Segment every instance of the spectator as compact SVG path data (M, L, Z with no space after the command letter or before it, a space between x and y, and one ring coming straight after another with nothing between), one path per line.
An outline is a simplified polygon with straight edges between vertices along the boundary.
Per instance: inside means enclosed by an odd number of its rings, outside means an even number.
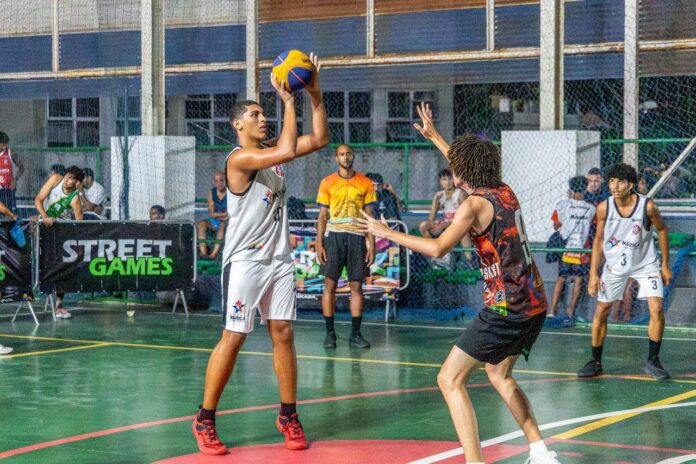
M152 205L149 212L150 220L152 221L165 220L166 212L165 208L159 205Z
M556 206L552 216L555 230L560 230L561 235L566 241L565 248L587 248L591 247L590 236L590 230L595 217L596 207L584 200L584 193L587 189L588 179L583 176L577 176L570 179L569 183L571 194L571 198L561 200ZM571 301L567 309L568 317L572 319L580 298L584 280L588 276L590 263L590 254L575 252L565 252L559 264L558 275L553 295L552 305L546 317L554 317L565 286L566 278L573 277L573 287Z
M84 172L78 166L71 166L65 170L65 175L61 175L55 172L51 174L40 190L34 200L35 206L45 226L50 228L59 219L64 220L68 219L83 220L82 203L78 196L78 185L84 180ZM56 293L55 318L68 319L73 316L63 307L63 293Z
M597 167L589 169L587 177L587 188L584 195L584 201L591 203L596 207L599 203L609 197L609 193L603 184L603 180L601 170Z
M95 179L94 171L90 168L83 168L84 180L79 184L78 188L80 191L80 199L82 203L82 208L84 212L90 212L95 214L99 220L106 218L103 214L104 208L103 206L106 201L106 193L104 187L99 183Z
M66 171L66 167L62 164L57 163L59 164L53 164L48 175L55 174L65 175Z
M208 244L204 242L199 243L200 257L215 260L219 254L225 234L225 230L228 218L227 205L227 189L224 171L216 171L212 178L213 186L208 193L207 203L209 217L198 223L198 235L199 239L207 239L209 232L213 233L218 243L214 244L210 253L208 253Z
M382 175L377 173L367 173L366 177L372 181L373 186L377 199L374 210L375 210L375 217L379 219L382 215L387 220L391 219L400 220L401 202L398 197L393 186L388 183L384 183Z
M451 223L457 209L467 196L464 191L455 187L452 175L450 169L444 169L438 173L440 185L443 189L438 191L433 198L428 219L420 223L419 228L422 236L430 238L438 237ZM437 220L437 215L442 210L442 220Z
M8 145L10 140L6 133L0 131L0 200L13 212L17 212L16 199L16 188L17 182L22 176L24 172L24 167L19 157L15 154L13 155Z

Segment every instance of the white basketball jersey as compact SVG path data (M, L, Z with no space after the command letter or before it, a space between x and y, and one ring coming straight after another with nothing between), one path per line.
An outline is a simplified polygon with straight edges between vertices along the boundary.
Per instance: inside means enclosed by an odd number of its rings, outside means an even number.
M223 252L223 265L233 261L259 261L277 257L286 257L291 254L287 209L285 194L286 190L283 167L279 165L257 171L250 185L243 194L234 194L227 185L227 203L228 221ZM240 147L236 147L227 157L231 156Z
M439 201L439 209L443 211L443 217L444 221L452 221L458 208L460 204L461 191L459 188L455 188L453 192L449 198L444 190L440 192L441 194Z
M617 208L613 197L607 198L607 215L604 233L604 254L606 259L605 270L614 275L626 276L651 268L659 270L659 266L650 223L646 213L647 200L645 196L637 194L638 198L632 214L628 217L622 217Z

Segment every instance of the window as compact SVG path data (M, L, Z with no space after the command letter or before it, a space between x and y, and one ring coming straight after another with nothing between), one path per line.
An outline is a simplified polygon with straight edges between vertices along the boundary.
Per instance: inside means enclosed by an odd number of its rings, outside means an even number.
M282 119L284 114L282 101L275 92L264 92L260 94L260 103L264 111L264 116L266 117L267 139L271 139L279 136L282 129ZM295 106L297 121L298 136L302 134L303 130L303 124L302 120L303 114L303 93L295 93Z
M128 124L128 132L129 136L141 135L141 106L141 100L139 96L135 96L131 97L128 97L128 107L126 108L124 104L125 98L120 96L117 101L117 133L121 136L125 135L125 124L127 118Z
M236 141L235 133L229 122L230 111L236 101L236 94L226 93L222 94L204 94L188 95L185 102L185 115L187 127L187 135L196 137L196 145L234 145Z
M100 113L99 98L69 98L67 99L50 99L47 103L48 108L47 127L47 147L99 146L99 117Z
M387 142L415 142L419 140L412 124L420 121L416 108L421 102L429 103L432 109L434 121L437 121L437 107L436 103L435 92L411 91L409 92L388 92L387 98L388 102L388 118L386 126L387 134Z
M370 92L325 92L323 96L328 118L331 143L363 143L371 141L371 117L372 101Z

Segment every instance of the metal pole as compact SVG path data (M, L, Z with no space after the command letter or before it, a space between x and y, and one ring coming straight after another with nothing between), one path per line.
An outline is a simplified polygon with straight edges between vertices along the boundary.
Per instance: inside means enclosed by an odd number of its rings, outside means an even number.
M404 160L403 177L403 181L402 190L403 200L408 207L409 201L409 169L410 147L407 143L404 146Z
M493 51L495 48L495 0L486 0L486 51Z
M142 135L157 136L165 134L165 66L164 15L163 4L164 0L141 0L141 113Z
M259 74L258 70L259 50L258 23L258 0L246 0L246 98L250 100L259 101Z
M58 72L59 70L60 47L59 38L59 13L58 0L52 0L52 72Z
M375 22L375 0L367 0L366 4L367 8L366 13L366 38L367 50L366 52L368 57L372 57L375 56L375 28L374 30Z
M638 55L639 51L638 38L638 0L625 0L624 45L624 89L623 138L628 139L639 139L639 113L638 109L639 101ZM628 143L623 145L623 161L637 169L639 144Z
M540 43L540 130L563 130L564 100L563 86L564 80L563 70L564 42L563 28L564 24L564 0L541 0Z

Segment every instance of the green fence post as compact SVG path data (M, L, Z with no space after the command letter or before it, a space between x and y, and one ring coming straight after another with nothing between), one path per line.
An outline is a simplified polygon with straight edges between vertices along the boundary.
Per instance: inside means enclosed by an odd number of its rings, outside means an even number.
M404 164L403 173L402 194L403 200L408 207L409 203L409 164L410 148L409 144L404 144L403 148L404 152Z

